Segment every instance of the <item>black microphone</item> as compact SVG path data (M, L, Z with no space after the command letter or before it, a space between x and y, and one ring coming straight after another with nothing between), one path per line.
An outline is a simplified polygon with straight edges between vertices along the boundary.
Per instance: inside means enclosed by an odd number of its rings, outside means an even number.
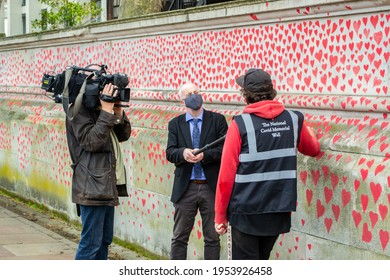
M193 153L194 157L195 156L201 153L209 148L214 146L218 144L223 141L226 137L226 135L225 135L220 138L216 140L215 141L205 145L205 146L198 150L194 152Z

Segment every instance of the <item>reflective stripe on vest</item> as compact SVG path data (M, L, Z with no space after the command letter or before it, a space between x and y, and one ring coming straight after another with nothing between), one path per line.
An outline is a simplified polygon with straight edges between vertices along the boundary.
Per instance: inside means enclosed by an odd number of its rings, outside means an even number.
M294 147L285 149L278 149L267 151L261 152L257 152L257 148L255 132L254 126L250 114L241 114L244 123L247 134L248 149L248 153L244 153L239 155L239 161L244 163L245 162L250 162L292 156L296 156L296 151L298 136L298 116L290 110L285 110L291 115L294 137ZM286 170L284 171L271 172L257 173L247 174L245 175L241 174L237 174L236 177L235 182L239 183L256 182L271 180L292 179L296 179L296 170Z

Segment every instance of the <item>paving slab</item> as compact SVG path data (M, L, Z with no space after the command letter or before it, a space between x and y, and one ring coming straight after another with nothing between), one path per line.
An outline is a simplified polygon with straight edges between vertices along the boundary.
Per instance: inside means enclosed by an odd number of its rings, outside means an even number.
M73 260L76 253L80 235L80 229L60 219L52 217L41 212L33 209L22 203L17 202L5 196L0 195L0 260ZM145 260L146 258L133 251L116 244L111 244L109 250L109 260Z
M0 259L39 259L50 260L54 259L69 260L74 259L74 256L77 249L77 244L65 238L60 235L37 224L0 206Z

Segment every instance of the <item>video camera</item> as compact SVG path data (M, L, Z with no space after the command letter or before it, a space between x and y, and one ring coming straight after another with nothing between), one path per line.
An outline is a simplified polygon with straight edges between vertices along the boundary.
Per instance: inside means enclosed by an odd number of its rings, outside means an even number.
M96 109L100 104L100 100L113 103L118 101L123 102L129 102L130 98L130 88L126 87L129 81L127 74L121 73L111 74L107 73L107 65L98 65L100 69L89 68L93 65L90 65L84 68L76 66L73 66L67 69L73 69L67 85L65 76L67 70L65 70L61 73L52 75L52 74L45 73L42 78L41 88L48 92L53 93L51 99L58 103L63 103L63 93L66 86L68 86L69 92L68 100L69 104L73 103L76 99L84 83L86 82L85 90L82 102L85 107L91 109ZM105 85L110 83L116 86L117 94L115 97L102 94L101 93ZM89 72L89 75L84 72Z

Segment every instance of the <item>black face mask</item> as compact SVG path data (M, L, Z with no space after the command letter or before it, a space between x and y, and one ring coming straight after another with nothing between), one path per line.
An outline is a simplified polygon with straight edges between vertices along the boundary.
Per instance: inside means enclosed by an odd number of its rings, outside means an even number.
M186 107L187 107L194 110L198 110L202 107L203 101L202 96L199 94L191 94L190 96L185 99L184 99Z

